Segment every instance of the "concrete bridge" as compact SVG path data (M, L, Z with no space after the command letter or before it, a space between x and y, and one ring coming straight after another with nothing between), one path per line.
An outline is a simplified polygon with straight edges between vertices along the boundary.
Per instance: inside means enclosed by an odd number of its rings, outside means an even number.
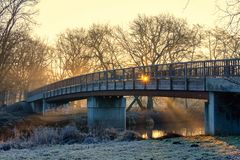
M206 134L240 134L240 59L225 59L223 60L217 60L201 61L177 63L146 66L128 68L111 70L93 73L70 78L47 85L32 91L27 95L27 100L31 105L34 111L39 112L43 112L48 108L64 104L74 100L87 99L88 115L88 124L90 127L100 123L110 127L125 128L126 122L126 100L123 96L157 96L172 97L189 98L204 99L208 100L205 106L205 130Z

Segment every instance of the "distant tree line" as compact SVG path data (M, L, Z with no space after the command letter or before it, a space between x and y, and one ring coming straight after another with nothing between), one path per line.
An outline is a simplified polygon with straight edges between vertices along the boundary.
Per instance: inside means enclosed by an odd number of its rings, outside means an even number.
M0 105L12 103L22 100L28 91L36 88L51 82L74 76L91 72L134 66L142 66L166 63L211 59L219 59L240 57L240 35L236 32L232 32L224 27L206 28L200 25L189 25L185 19L179 18L169 14L162 14L154 16L139 15L129 24L128 28L122 28L118 26L112 26L108 24L94 24L87 28L80 28L70 29L58 34L57 39L52 46L39 38L31 36L31 29L34 25L34 16L37 11L33 9L38 4L38 0L0 0ZM152 97L148 97L150 105L152 102ZM232 16L229 12L225 12L226 16ZM149 109L153 106L148 105ZM232 17L230 22L233 23Z

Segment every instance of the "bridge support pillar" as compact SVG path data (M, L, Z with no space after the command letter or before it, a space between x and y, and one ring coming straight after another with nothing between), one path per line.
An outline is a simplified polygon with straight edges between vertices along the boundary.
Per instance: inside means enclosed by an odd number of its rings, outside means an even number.
M42 104L42 114L44 115L47 110L50 109L50 104L45 101L47 100L43 99Z
M34 102L30 102L30 106L31 106L33 112L37 112L35 110L35 106Z
M43 100L31 102L30 104L32 108L33 112L38 113L42 113L44 115L45 112L48 108L49 110L50 104L45 101L45 99L43 99Z
M40 101L35 101L30 103L30 104L32 108L33 112L37 113L41 113L42 112L42 108L43 104L42 101L38 100Z
M87 99L88 115L88 125L91 129L91 127L99 126L111 128L115 128L124 130L126 127L126 109L125 111L126 105L126 99L122 97L118 97L114 96L115 97L90 97Z
M235 93L228 93L210 92L208 101L205 106L205 133L211 135L229 135L240 134L240 95L239 95Z

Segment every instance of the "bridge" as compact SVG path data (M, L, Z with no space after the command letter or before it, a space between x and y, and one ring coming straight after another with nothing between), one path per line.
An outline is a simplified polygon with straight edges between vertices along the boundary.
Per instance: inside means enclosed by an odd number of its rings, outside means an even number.
M120 128L124 129L126 124L126 100L123 96L153 96L174 97L187 98L206 99L205 110L205 132L212 135L221 134L240 134L240 59L224 59L222 60L214 60L174 63L135 67L111 70L82 75L66 79L50 84L29 92L26 99L31 105L35 112L43 112L47 109L56 106L69 103L71 101L83 99L87 99L88 115L88 124L90 127L100 123L110 127Z

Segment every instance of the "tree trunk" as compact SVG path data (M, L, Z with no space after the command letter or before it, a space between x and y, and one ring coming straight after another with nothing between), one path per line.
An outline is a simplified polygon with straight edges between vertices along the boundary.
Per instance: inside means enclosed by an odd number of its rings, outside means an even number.
M186 97L185 99L185 107L187 110L188 106L188 101Z
M152 96L148 96L147 103L147 110L153 110L153 97Z
M0 107L4 105L5 103L5 98L6 94L5 96L5 91L0 91Z

